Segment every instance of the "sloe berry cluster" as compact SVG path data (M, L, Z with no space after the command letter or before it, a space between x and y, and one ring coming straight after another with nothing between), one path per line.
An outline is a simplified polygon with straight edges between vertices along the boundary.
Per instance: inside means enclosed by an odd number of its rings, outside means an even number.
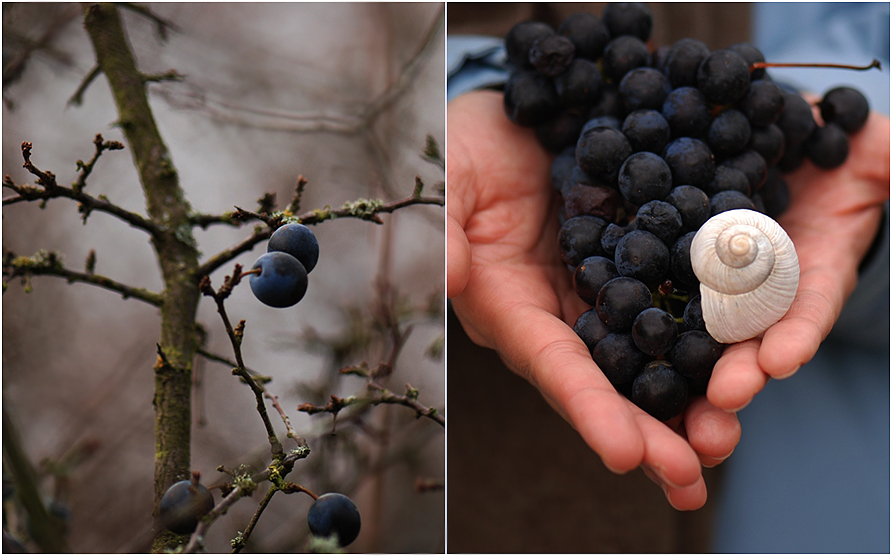
M278 308L292 307L303 298L308 287L308 274L315 266L318 260L319 248L316 237L307 226L297 223L280 226L270 237L267 253L259 257L251 268L250 286L253 293L258 300L267 305Z
M646 3L609 3L600 17L586 12L570 15L556 30L544 23L528 21L515 25L505 37L506 54L513 69L504 89L504 109L511 122L534 129L541 146L555 155L550 181L563 199L558 247L562 259L572 271L575 290L593 308L580 316L574 327L611 383L654 417L666 421L681 413L691 395L702 394L724 347L707 333L700 308L699 283L690 263L690 241L708 218L726 210L746 208L777 217L789 205L789 192L783 176L808 159L821 169L841 166L848 154L848 136L865 125L869 110L865 96L848 86L830 90L818 104L823 125L816 123L811 105L797 92L773 81L763 67L764 57L754 45L743 43L715 51L691 37L654 49L647 47L654 20Z

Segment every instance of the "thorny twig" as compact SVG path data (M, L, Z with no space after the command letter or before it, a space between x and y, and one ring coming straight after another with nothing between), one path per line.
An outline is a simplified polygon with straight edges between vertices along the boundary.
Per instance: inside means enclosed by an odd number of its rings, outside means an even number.
M69 283L80 282L95 285L121 294L124 299L131 298L138 299L159 308L163 302L163 295L148 290L130 286L101 275L96 274L92 271L89 257L87 264L87 269L84 273L63 267L61 257L58 253L41 251L31 257L19 256L8 250L4 250L3 257L4 288L8 280L20 277L28 283L31 276L45 275L65 278Z
M363 407L384 404L402 405L414 409L417 418L426 417L445 427L445 417L435 408L422 405L418 401L419 391L407 383L405 394L401 395L392 392L385 387L384 380L392 374L398 358L412 330L411 325L402 329L394 308L395 300L388 288L382 287L378 297L379 301L374 309L378 318L385 326L389 332L391 344L387 358L375 368L370 368L366 363L344 367L338 371L342 374L353 374L367 379L366 392L362 395L346 397L331 395L329 401L324 405L316 405L309 403L299 404L298 410L309 414L324 413L331 413L335 419L340 411L349 406Z
M96 210L116 216L136 228L144 230L155 236L161 235L161 229L153 222L136 213L128 211L112 203L103 195L95 197L83 192L86 177L90 174L99 155L106 150L118 150L124 146L118 141L101 141L99 134L94 141L97 152L88 164L79 163L80 175L71 188L57 184L56 175L49 171L42 171L31 162L32 142L22 142L23 167L36 177L38 186L16 184L9 175L4 176L3 186L14 191L17 195L2 199L2 206L8 206L19 202L40 200L46 203L49 199L63 197L72 199L78 202L78 210L82 215L84 223L92 211Z
M269 393L264 384L253 377L244 364L240 347L244 331L245 321L240 321L236 327L232 326L226 311L224 301L230 294L232 290L241 280L244 275L241 265L236 264L232 275L225 278L222 286L216 291L212 288L209 277L203 277L199 286L202 293L213 298L216 303L218 311L223 321L225 329L230 339L236 359L236 365L233 369L233 373L247 383L254 393L257 403L257 408L266 429L273 457L279 459L283 454L283 449L269 418L263 398L269 398L282 418L287 430L287 436L293 439L301 446L306 446L306 440L296 434L290 424L290 420L278 402L277 397Z
M250 211L235 206L235 211L221 217L203 216L200 221L206 223L232 223L237 226L246 221L255 220L264 222L266 227L256 227L253 234L239 243L213 256L200 265L198 271L200 275L210 274L239 255L249 251L257 244L268 239L277 228L287 223L295 222L307 225L317 224L331 219L350 217L383 224L383 220L378 215L382 213L392 213L402 208L415 205L430 205L445 206L445 198L440 196L421 196L421 187L417 184L420 180L416 177L416 185L412 195L386 203L377 199L360 199L346 203L336 210L329 207L308 211L298 215L290 215L286 212L262 213Z
M224 498L206 515L199 522L188 543L183 549L182 553L194 553L204 548L204 536L212 524L240 499L253 493L261 482L268 481L272 483L268 497L278 490L286 491L292 483L287 483L283 480L291 471L298 460L306 458L310 452L309 448L304 445L290 452L279 460L273 462L264 470L251 476L243 475L237 475L233 477L232 490L225 494ZM259 518L268 501L262 502L255 515ZM240 538L243 542L247 537L243 534ZM217 471L225 471L220 466Z
M419 392L410 385L406 384L406 394L400 395L393 393L377 382L370 380L367 385L369 395L363 396L340 397L332 395L327 403L323 405L317 405L305 403L299 405L297 409L310 415L323 412L332 413L335 417L344 407L357 406L361 407L370 405L389 404L402 405L415 410L417 417L426 417L445 427L445 417L435 408L422 405L417 400Z

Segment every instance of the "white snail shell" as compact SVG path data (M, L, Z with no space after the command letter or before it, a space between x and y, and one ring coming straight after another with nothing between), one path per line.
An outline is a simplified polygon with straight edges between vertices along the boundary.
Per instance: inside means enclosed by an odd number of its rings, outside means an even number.
M693 239L691 246L691 261L694 272L700 282L701 302L703 317L708 333L720 343L735 343L758 336L783 317L793 302L799 281L799 262L793 243L780 225L768 216L749 209L736 209L717 214L704 223Z

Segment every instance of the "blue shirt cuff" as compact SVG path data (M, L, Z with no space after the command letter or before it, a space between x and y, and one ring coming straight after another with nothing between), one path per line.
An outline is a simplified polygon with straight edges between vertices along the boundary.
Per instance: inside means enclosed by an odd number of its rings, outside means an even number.
M464 93L474 90L502 85L507 80L510 70L508 66L503 39L485 36L464 35L447 37L447 100L451 100Z

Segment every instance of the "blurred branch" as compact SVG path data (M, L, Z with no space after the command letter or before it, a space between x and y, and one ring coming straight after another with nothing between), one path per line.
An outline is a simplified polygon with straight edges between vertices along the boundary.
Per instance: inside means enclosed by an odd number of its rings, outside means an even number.
M79 16L79 10L69 5L67 8L63 9L52 19L47 27L39 37L32 39L20 33L20 29L4 26L4 44L9 37L20 45L20 50L8 57L5 46L2 79L2 87L5 91L7 87L18 81L24 73L27 64L35 52L45 52L54 59L66 65L72 65L71 57L69 53L54 48L52 42L68 23Z
M121 2L119 6L145 17L156 24L156 32L163 41L168 38L167 33L168 29L179 33L179 29L171 22L158 16L150 10L148 6L131 2Z
M166 98L174 105L190 107L200 106L218 120L256 129L267 129L294 132L326 132L347 135L354 135L370 128L375 119L407 91L417 78L423 63L440 44L437 39L444 26L445 4L440 9L427 30L416 52L400 70L397 76L382 93L365 105L360 107L357 114L322 112L309 112L301 113L242 105L212 98L195 86L191 87L190 102L177 101L169 93Z
M43 551L50 553L69 553L69 548L61 532L62 526L59 519L52 516L44 505L38 488L37 475L23 448L20 436L7 411L7 404L4 402L2 410L2 442L4 458L4 471L9 470L15 483L19 498L28 515L32 538Z
M227 366L230 368L234 368L238 366L237 363L225 357L202 348L197 348L196 353L211 361L217 362ZM250 368L246 368L247 371L253 375L254 379L261 383L269 382L271 379Z
M428 134L426 137L426 143L424 152L422 156L422 159L437 166L442 170L445 171L445 160L442 155L438 144L436 140L432 135Z
M439 47L441 43L437 39L444 26L446 5L442 4L436 17L427 30L425 36L416 52L402 69L397 78L390 86L365 109L363 119L369 124L407 90L417 77L423 62L431 53L435 49Z
M244 369L251 374L258 385L264 392L264 396L268 399L279 414L286 428L286 436L295 440L300 444L305 441L300 436L296 434L291 424L290 419L278 400L278 396L271 393L266 388L264 384L270 382L270 378L248 368ZM232 368L236 368L238 364L226 358L208 351L202 348L198 348L197 353L210 360L224 364Z
M99 65L95 65L81 81L81 82L76 90L69 99L67 105L82 106L83 96L86 90L101 73L101 69Z
M38 275L54 276L65 278L69 283L80 282L95 285L121 294L124 299L135 298L157 307L161 306L163 302L163 296L145 289L130 286L90 271L80 272L65 268L62 264L61 256L54 252L40 251L31 257L17 256L11 251L5 250L3 254L3 275L5 279L4 288L8 280L20 277L26 279Z
M231 543L232 547L232 553L239 553L246 545L259 519L271 500L273 495L279 490L275 485L271 485L264 497L259 504L249 523L244 532L240 533Z
M332 395L326 405L316 405L309 403L300 404L297 410L311 414L326 412L336 417L342 409L352 406L360 407L383 404L401 405L415 410L416 418L427 417L445 427L445 417L435 408L422 405L418 401L419 391L407 383L404 395L396 394L387 389L384 382L392 373L399 357L412 331L412 325L401 327L401 314L398 308L398 297L393 289L385 283L379 283L377 301L373 309L377 321L388 334L390 342L390 348L385 359L374 368L370 368L366 363L344 367L339 370L341 375L352 374L366 379L366 392L362 395L344 398Z
M415 487L416 492L422 492L441 491L445 490L445 480L441 479L425 478L420 478L416 478Z

